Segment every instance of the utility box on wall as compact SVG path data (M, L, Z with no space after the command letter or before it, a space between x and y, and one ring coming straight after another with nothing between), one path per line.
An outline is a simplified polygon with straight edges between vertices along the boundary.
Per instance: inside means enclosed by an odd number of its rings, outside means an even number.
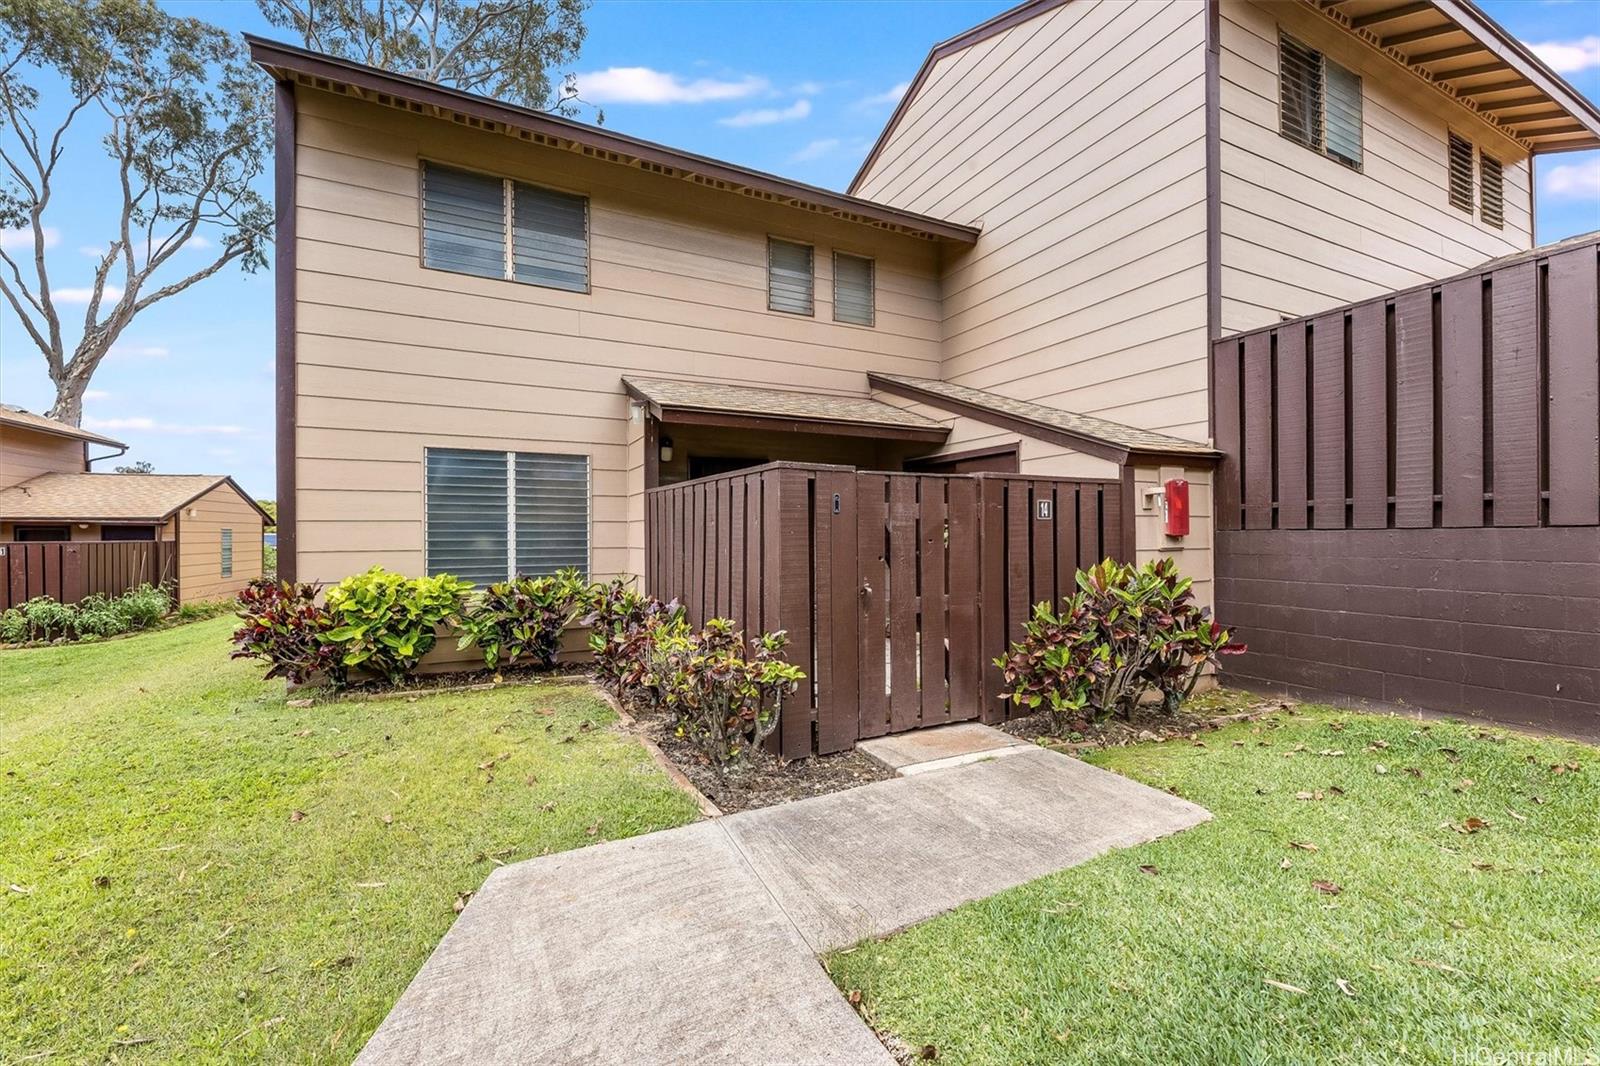
M1166 481L1164 485L1163 503L1165 535L1173 537L1184 537L1190 533L1190 514L1189 483L1184 479L1179 478Z

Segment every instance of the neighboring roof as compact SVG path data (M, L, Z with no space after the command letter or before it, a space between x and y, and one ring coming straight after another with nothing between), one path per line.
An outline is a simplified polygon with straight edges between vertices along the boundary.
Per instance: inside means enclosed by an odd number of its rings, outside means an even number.
M979 229L907 211L610 131L599 127L290 45L245 34L253 60L281 81L296 82L326 91L346 92L362 100L512 135L530 143L575 151L595 159L639 169L669 179L688 180L702 186L927 239L945 239L969 245L977 240Z
M1041 439L1055 439L1080 451L1121 462L1131 457L1170 457L1213 460L1221 454L1208 445L1126 425L939 380L893 374L868 373L869 384L883 391L919 400L993 424L1005 425Z
M229 485L269 522L271 518L230 477L219 475L109 474L94 473L47 473L0 491L0 517L6 520L111 521L161 522L220 485Z
M864 396L825 394L676 380L625 377L622 382L631 396L650 407L652 416L687 421L694 415L802 423L813 432L828 432L942 441L948 434L948 427L910 411Z
M27 411L14 405L0 404L0 425L5 425L126 449L127 445L120 441Z
M1346 30L1400 62L1537 153L1600 147L1600 109L1469 0L1300 0ZM1070 0L1028 0L956 36L933 45L847 189L853 194L874 164L937 61L1064 4Z

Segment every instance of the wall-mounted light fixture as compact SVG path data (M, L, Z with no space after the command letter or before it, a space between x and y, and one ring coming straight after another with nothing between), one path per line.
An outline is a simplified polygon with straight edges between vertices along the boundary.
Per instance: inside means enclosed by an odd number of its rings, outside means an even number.
M667 436L663 436L659 438L659 457L661 462L666 463L671 462L673 455L673 442L671 438Z

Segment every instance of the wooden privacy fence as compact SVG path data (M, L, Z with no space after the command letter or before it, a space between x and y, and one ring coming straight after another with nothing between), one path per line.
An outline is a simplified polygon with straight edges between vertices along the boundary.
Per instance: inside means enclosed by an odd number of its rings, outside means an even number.
M177 562L177 542L165 541L147 542L0 542L0 611L44 595L70 604L93 594L118 595L144 584L169 585L176 598Z
M692 622L730 616L749 633L785 629L791 638L789 656L811 679L783 707L776 748L787 758L845 750L859 739L962 720L1002 721L1010 706L999 699L1000 675L991 662L1018 636L1033 604L1071 592L1077 569L1128 552L1121 483L994 474L954 475L863 473L847 467L780 463L650 490L647 502L647 586L654 595L683 602Z
M1216 342L1214 356L1216 441L1224 456L1216 481L1218 529L1298 529L1579 526L1600 524L1600 316L1597 312L1597 268L1600 240L1594 240Z

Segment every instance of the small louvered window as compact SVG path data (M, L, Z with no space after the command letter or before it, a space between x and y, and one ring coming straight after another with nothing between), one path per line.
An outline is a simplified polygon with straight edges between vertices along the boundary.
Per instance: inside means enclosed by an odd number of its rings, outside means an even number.
M1503 168L1501 162L1480 151L1480 216L1483 222L1497 228L1502 228L1504 220L1503 180Z
M1280 33L1280 131L1289 139L1354 169L1360 169L1362 162L1362 88L1359 76L1327 58L1321 53L1287 34Z
M233 529L224 527L220 532L220 576L225 578L233 575Z
M1451 131L1448 135L1448 192L1450 204L1470 214L1473 208L1473 167L1474 149L1470 142Z
M834 252L834 320L871 327L875 322L874 263L871 259L840 252Z
M769 241L769 309L811 316L814 306L813 247L772 238Z
M449 573L483 586L517 574L537 576L572 566L586 573L589 568L589 461L586 455L530 453L431 448L426 450L426 568L429 575Z
M423 165L423 265L432 268L582 292L588 291L588 204L584 198L506 179L485 176L428 163Z

